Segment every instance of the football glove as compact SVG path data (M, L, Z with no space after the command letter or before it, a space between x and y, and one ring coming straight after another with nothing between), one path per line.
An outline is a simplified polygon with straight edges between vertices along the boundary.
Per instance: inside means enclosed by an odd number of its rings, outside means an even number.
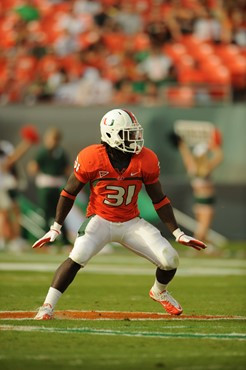
M178 228L173 233L176 239L176 242L193 248L199 251L206 248L206 245L202 242L192 237L188 236Z
M32 248L41 248L47 243L54 242L57 237L61 234L61 228L63 226L55 222L54 223L50 228L50 229L43 237L38 240L33 244Z

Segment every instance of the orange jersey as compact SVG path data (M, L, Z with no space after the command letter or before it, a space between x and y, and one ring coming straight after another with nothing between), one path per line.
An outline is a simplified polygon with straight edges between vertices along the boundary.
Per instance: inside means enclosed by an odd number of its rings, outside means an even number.
M141 189L143 183L147 185L155 183L158 181L160 171L158 158L155 153L148 148L144 147L140 153L133 155L128 167L124 172L120 172L112 166L105 147L101 144L97 144L86 147L78 155L74 165L74 173L78 180L84 183L90 183L90 197L86 217L96 214L110 221L117 222L125 222L139 215L139 210L137 204L138 194Z

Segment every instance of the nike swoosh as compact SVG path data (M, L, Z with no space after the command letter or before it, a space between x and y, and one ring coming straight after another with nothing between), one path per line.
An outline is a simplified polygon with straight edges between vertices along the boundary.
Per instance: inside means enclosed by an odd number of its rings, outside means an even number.
M133 176L139 173L139 171L133 173L131 173L131 176Z

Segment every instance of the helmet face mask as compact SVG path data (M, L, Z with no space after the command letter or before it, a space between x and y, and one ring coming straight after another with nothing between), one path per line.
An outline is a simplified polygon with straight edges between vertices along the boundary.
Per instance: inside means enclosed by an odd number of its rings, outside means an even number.
M105 114L102 119L100 125L101 133L101 137L102 141L107 143L111 147L128 153L139 154L142 149L144 144L143 135L143 129L137 120L133 113L120 109L114 109Z
M139 129L128 129L122 130L119 132L119 136L123 139L122 146L122 150L127 152L136 153L138 154L141 147L142 150L143 136L143 129L141 128L137 128Z

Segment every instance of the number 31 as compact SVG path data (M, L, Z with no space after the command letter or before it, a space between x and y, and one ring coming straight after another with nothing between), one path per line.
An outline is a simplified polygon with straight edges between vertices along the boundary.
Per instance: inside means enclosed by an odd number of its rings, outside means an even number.
M125 204L126 205L130 204L132 200L135 190L136 186L134 185L129 185L127 189L124 188L119 186L109 186L111 185L107 186L106 187L107 190L113 190L118 192L114 194L107 194L107 199L103 199L105 200L103 202L108 205L118 207L116 206L121 206L124 202L124 195L127 193ZM108 201L112 199L116 201L114 202Z

